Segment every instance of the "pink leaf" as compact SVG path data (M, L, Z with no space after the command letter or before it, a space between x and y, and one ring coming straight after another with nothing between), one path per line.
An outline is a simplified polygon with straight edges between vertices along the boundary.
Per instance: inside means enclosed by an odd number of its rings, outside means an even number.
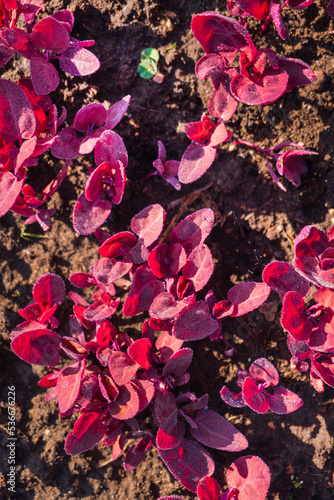
M264 71L259 79L256 83L243 75L238 75L233 78L231 82L231 94L238 100L249 105L263 105L275 102L280 97L281 97L286 90L288 82L288 75L284 70L267 67Z
M178 446L170 450L158 450L161 458L169 470L180 483L183 486L192 492L196 494L198 482L203 478L212 475L214 471L214 463L208 452L197 443L184 439Z
M74 425L73 431L68 434L65 443L65 450L67 454L72 455L82 453L92 448L100 442L106 432L106 425L102 422L100 413L94 412L82 414Z
M270 406L270 410L275 413L280 414L288 414L293 412L300 408L303 404L303 401L298 395L291 391L282 387L276 387L273 395L269 397Z
M214 161L216 154L216 149L208 145L206 146L201 142L192 142L183 154L179 167L178 176L179 181L183 184L186 184L194 182L201 177L207 171Z
M52 154L57 158L62 159L73 159L79 156L79 148L80 142L77 138L75 129L72 127L64 127L55 138L53 143L51 149Z
M270 471L268 467L259 457L249 455L247 456L241 457L234 461L226 472L226 481L229 486L238 490L238 500L265 500L270 484Z
M38 54L34 54L30 59L30 69L33 87L37 95L46 95L54 91L58 87L59 83L59 78L58 73L55 67L49 62L45 60L42 56Z
M74 364L70 365L66 367L61 370L57 380L57 388L58 404L60 413L65 413L72 408L79 394L81 382L84 375L85 367L85 359Z
M246 405L242 395L242 392L238 393L234 393L224 386L220 391L220 395L223 401L227 404L234 407L239 408L245 407Z
M167 431L160 427L157 432L156 443L157 448L163 450L169 450L176 447L182 442L184 436L185 430L185 425L181 422L177 422L177 424L171 429Z
M100 68L100 64L99 60L93 53L86 49L78 46L72 46L63 53L59 59L59 64L62 70L67 73L71 75L78 76L86 76L91 74L95 72Z
M110 414L115 418L119 420L126 420L134 417L138 413L139 409L139 397L136 390L129 384L125 384L127 385L122 385L119 389L119 394L113 403L110 405L109 410Z
M264 20L269 14L269 6L270 2L267 0L236 0L237 5L249 15L259 20Z
M172 355L164 366L162 374L164 376L171 375L176 378L183 376L186 372L191 363L193 355L193 351L188 348L183 348L172 354Z
M84 106L76 113L73 124L74 128L80 132L87 133L90 126L101 127L105 122L107 114L106 108L102 104L98 103L91 103L85 106Z
M243 384L242 388L242 392L243 398L246 404L255 411L259 413L266 413L269 408L269 401L267 397L261 392L257 385L255 381L252 377L246 377Z
M147 407L152 400L155 394L155 388L152 382L146 380L134 379L130 381L130 385L134 388L137 393L139 400L139 405L138 412L140 412Z
M143 239L144 245L147 247L151 245L160 235L163 228L164 221L166 213L160 204L154 204L156 205L151 205L140 211L131 221L131 229L138 237Z
M135 375L140 365L131 359L127 353L119 351L114 351L111 355L109 359L109 370L111 375L117 384L121 386L127 384Z
M0 172L0 218L7 213L15 202L16 199L20 193L25 180L25 175L20 179L9 171L5 172Z
M151 365L150 358L152 344L148 338L143 338L135 341L128 347L127 352L131 359L137 363L145 369L149 369Z
M198 485L197 492L197 494L199 498L199 500L220 500L221 494L221 489L218 483L214 478L206 477L202 479L201 479Z
M252 311L260 306L266 301L270 294L270 288L267 284L263 283L249 282L241 283L236 285L229 290L227 297L230 302L234 305L235 309L231 315L232 317L239 316L246 314Z
M16 355L28 363L49 366L54 366L60 361L59 349L61 341L61 337L55 332L44 328L42 329L34 329L29 331L25 331L17 335L12 341L11 346Z
M270 361L265 358L260 358L255 361L251 364L249 371L250 376L256 381L266 382L266 387L271 386L276 386L279 381L279 375L275 367Z
M183 219L172 231L170 235L170 239L171 243L178 243L182 245L186 251L188 255L191 253L194 248L203 243L211 231L214 223L214 212L210 209L206 208L199 210Z
M307 317L307 310L301 295L296 292L291 291L286 294L284 298L281 319L281 324L296 340L301 341L309 339L311 335L313 327L313 322Z
M16 84L10 81L1 78L0 83L0 133L3 139L7 142L13 142L19 138L28 139L34 135L36 124L36 119L32 109L32 107L24 91Z
M188 257L187 261L185 265L182 270L182 273L185 278L193 283L193 287L196 292L200 290L206 285L210 278L213 272L214 266L212 257L211 253L209 249L205 244L201 244L194 249Z
M116 234L108 239L103 243L99 249L100 255L104 257L115 258L121 255L123 256L136 244L137 240L136 236L132 233L128 232L122 232Z
M141 312L143 312L149 309L155 297L164 291L164 286L162 282L156 279L153 273L148 269L141 265L134 274L132 286L125 300L123 308L123 314L126 316L132 316Z
M204 409L199 411L196 416L195 423L196 421L196 427L190 429L191 434L200 442L205 445L213 448L228 451L241 451L248 447L247 439L228 421L217 413L213 411Z
M210 314L208 306L206 302L198 301L181 311L174 324L173 329L173 334L177 338L185 341L196 340L200 340L212 334L217 329L218 323Z
M154 318L161 319L172 319L177 316L180 311L188 304L182 301L176 301L173 295L167 292L163 292L156 296L153 301L149 309L149 315Z
M33 297L36 303L42 303L51 306L56 304L57 305L61 304L65 298L65 284L61 277L55 274L47 273L38 279L35 283L33 290Z
M84 193L78 198L78 199L75 205L73 215L73 225L75 230L78 234L85 235L93 233L96 229L102 225L111 213L112 205L108 200L97 200L92 202L88 201Z

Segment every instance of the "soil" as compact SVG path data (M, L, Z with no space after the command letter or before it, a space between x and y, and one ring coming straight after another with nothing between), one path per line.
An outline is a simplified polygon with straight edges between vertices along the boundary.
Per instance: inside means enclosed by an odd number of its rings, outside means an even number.
M53 98L59 107L65 102L70 125L77 110L89 102L97 101L112 104L128 93L132 96L130 110L116 129L125 142L129 155L125 196L121 204L116 206L104 227L113 233L129 228L130 220L139 210L152 203L161 203L167 211L167 224L174 224L193 211L208 206L216 212L216 223L208 242L215 260L215 271L206 289L213 288L218 298L224 297L232 284L247 280L260 280L263 267L272 260L293 261L293 240L305 225L314 224L327 231L334 222L334 168L333 21L326 13L327 0L317 1L304 11L283 10L290 34L286 41L281 40L272 25L261 35L258 21L252 20L249 28L257 47L271 47L280 55L302 59L312 67L318 79L314 84L296 89L273 104L258 108L242 105L226 127L233 132L233 139L247 140L266 147L285 141L301 142L308 148L319 152L319 156L308 159L309 170L298 189L285 181L287 192L280 191L269 177L263 157L247 149L233 146L231 142L219 148L215 163L201 179L177 192L160 178L153 176L141 182L142 178L152 172L152 162L157 156L157 139L164 141L169 159L179 159L189 143L181 124L198 120L207 107L212 89L210 81L198 81L193 70L195 63L203 53L189 28L193 14L211 10L226 14L226 2L215 0L52 0L46 3L46 14L67 7L75 14L74 36L80 39L95 39L93 50L101 60L101 70L84 80L63 74L61 83ZM45 392L36 383L48 371L42 367L31 366L17 358L10 349L9 333L20 320L17 312L30 301L33 282L45 272L59 273L66 281L72 272L87 271L98 257L96 238L75 235L71 223L71 215L76 199L83 189L92 157L81 157L73 163L68 177L49 201L49 206L58 208L50 231L43 235L34 224L27 229L43 238L21 238L24 220L10 212L0 220L0 288L1 356L0 421L3 431L7 421L8 386L16 386L16 493L11 495L7 488L8 460L7 436L1 432L0 467L0 497L19 499L154 500L163 495L180 495L189 500L195 497L179 485L160 460L156 449L152 449L139 467L128 473L124 472L121 459L111 462L109 448L98 447L79 456L67 457L63 447L65 438L77 417L59 419L56 403L44 401ZM224 344L205 340L195 343L189 390L210 396L210 408L225 416L245 434L249 442L247 453L260 456L270 467L272 477L268 500L327 500L334 498L333 471L334 391L328 387L320 395L310 385L308 372L301 374L290 368L289 354L277 311L274 321L268 321L258 310L238 320L224 321L225 339L237 347L237 354L231 358L224 355ZM226 383L233 391L237 369L248 368L252 361L265 355L279 370L282 385L298 393L304 401L303 408L288 416L256 414L250 410L229 409L220 399L219 391ZM156 47L160 54L159 69L166 77L161 84L141 79L136 73L141 51L148 47ZM38 165L38 177L31 168L30 179L37 191L53 178L61 163L49 154ZM229 464L242 454L212 451L216 466L215 478L224 486L224 474ZM20 57L5 65L3 76L16 81L30 71ZM137 319L131 323L119 317L123 329L136 326ZM69 300L61 310L61 319L65 318L70 304ZM270 301L278 303L278 296L273 296Z

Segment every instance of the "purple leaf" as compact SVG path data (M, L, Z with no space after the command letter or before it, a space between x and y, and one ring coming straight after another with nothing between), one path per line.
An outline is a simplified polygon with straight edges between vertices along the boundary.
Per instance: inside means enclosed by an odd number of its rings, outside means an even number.
M140 412L147 407L152 400L155 394L155 388L152 382L147 380L133 379L129 384L134 388L137 393L139 400L139 405L138 412Z
M191 363L193 355L193 351L188 348L183 348L174 353L169 359L165 365L163 369L162 376L172 375L174 377L179 377L183 376L186 372Z
M76 232L81 235L85 235L93 233L98 228L102 225L111 213L112 205L108 200L101 200L99 199L92 202L88 201L84 193L78 198L78 199L75 205L73 215L73 225Z
M148 338L142 338L137 340L130 345L127 350L127 354L129 355L131 359L137 363L145 369L149 369L151 365L150 358L151 351L152 345Z
M242 392L238 393L234 393L224 386L220 391L220 395L224 402L229 405L237 408L241 408L247 406L243 398L242 393Z
M60 361L59 349L61 341L61 337L55 332L42 328L44 329L36 329L28 331L25 331L16 336L12 341L11 346L16 355L28 363L49 366L54 366Z
M214 471L214 462L209 454L205 449L195 442L184 439L178 446L170 450L158 450L161 458L169 470L180 483L183 486L192 492L196 494L198 482L203 478L212 475Z
M164 221L166 213L160 204L155 204L147 207L140 211L131 221L131 229L138 237L142 239L146 247L150 246L160 235L163 228Z
M144 459L146 455L146 452L151 445L151 440L148 436L144 436L137 444L130 447L127 451L124 460L124 467L125 471L130 471L137 467Z
M281 319L281 323L284 329L288 331L297 341L301 341L308 340L312 333L313 325L312 321L308 318L307 311L304 301L301 295L296 292L291 291L286 294L284 298Z
M84 375L85 369L85 361L83 360L68 366L62 369L57 379L57 391L59 411L63 414L72 408L79 394L80 389L81 381Z
M86 49L78 46L72 46L63 53L59 59L59 64L62 70L67 73L71 75L78 76L86 76L91 74L95 72L100 68L100 64L99 60L93 53Z
M36 52L33 47L29 36L24 30L17 28L13 28L11 29L6 29L2 31L2 36L11 47L16 50L19 54L28 59Z
M232 317L239 316L246 314L252 311L260 306L266 301L270 294L270 287L264 283L249 282L245 283L241 283L236 285L229 290L227 297L229 301L233 304L235 309L231 315Z
M209 308L206 302L198 301L181 311L174 324L173 329L173 334L177 338L185 341L200 340L212 334L218 328L218 323L210 314Z
M49 305L49 306L61 304L64 301L66 292L65 288L65 284L61 277L55 274L47 273L38 279L35 283L33 290L33 297L35 302Z
M260 390L255 381L252 377L246 377L243 384L242 388L242 392L243 398L246 404L255 411L259 413L266 413L269 408L269 400Z
M7 142L13 142L18 138L28 139L34 135L36 124L36 119L32 109L32 107L24 91L16 84L10 81L1 78L0 83L0 133L2 138Z
M213 411L204 409L199 411L196 416L195 423L196 421L196 427L190 429L191 434L199 441L203 444L210 447L227 451L241 451L248 447L247 439L228 421L217 413Z
M218 500L222 498L222 500L223 500L223 497L221 497L221 489L217 481L214 479L210 477L206 477L199 481L197 490L197 494L199 498L199 500Z
M193 285L195 292L199 291L206 285L210 278L213 272L214 266L213 262L212 255L209 249L205 244L201 244L194 249L189 256L185 265L182 270L182 273L185 278L193 283Z
M185 427L183 422L177 422L177 424L171 429L167 431L160 427L157 432L156 443L157 448L163 450L169 450L179 445L183 439L185 431Z
M37 95L46 95L53 91L58 87L59 83L59 78L58 73L55 67L49 62L44 59L44 57L38 54L34 54L30 59L30 69L33 87Z
M62 159L73 159L79 156L79 148L80 142L77 138L75 129L72 127L66 127L60 131L55 138L53 143L51 149L52 154L57 158Z
M238 500L265 500L270 484L270 472L268 466L258 457L249 455L249 456L240 457L232 463L226 473L226 481L229 487L238 489Z
M270 408L271 411L278 414L288 414L293 412L300 408L303 404L303 401L298 395L291 391L282 387L276 387L274 390L274 394L269 396Z
M183 155L179 166L178 177L179 181L183 184L186 184L194 182L202 176L207 171L214 161L216 154L216 149L208 145L206 146L201 142L192 142L187 148Z
M100 413L94 412L82 414L74 425L73 431L68 434L65 443L65 450L67 454L72 455L82 453L92 448L100 442L106 432L106 425L102 422Z
M62 24L62 25L66 30L69 34L71 32L73 27L74 21L74 16L72 12L68 10L60 10L52 14L52 17Z
M271 3L267 0L236 0L237 5L248 15L256 19L261 20L266 19L269 14L269 5Z
M76 113L73 124L74 128L80 132L87 133L89 129L92 125L96 127L101 127L105 122L107 114L106 108L102 104L98 103L91 103L85 106L84 106Z
M149 315L154 318L161 319L171 319L177 316L180 311L187 305L184 301L176 301L173 295L167 292L163 292L156 296L153 301L149 309Z
M286 58L282 56L278 58L279 60L279 67L288 74L288 82L286 92L290 92L297 86L304 86L315 82L317 79L312 70L310 66L303 61L299 59L291 58Z

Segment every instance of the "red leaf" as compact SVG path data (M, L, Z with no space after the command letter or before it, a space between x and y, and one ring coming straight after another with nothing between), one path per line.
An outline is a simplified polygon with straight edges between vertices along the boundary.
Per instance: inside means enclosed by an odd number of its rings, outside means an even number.
M300 408L303 404L303 401L298 395L291 391L282 387L278 387L274 389L274 394L269 397L270 406L270 410L275 413L280 414L288 414L293 412Z
M100 413L94 412L89 413L85 413L81 415L74 426L73 431L68 434L65 443L65 450L67 454L72 455L82 453L92 448L100 442L106 432L106 427L102 421Z
M175 426L167 432L161 427L158 430L156 440L156 445L158 449L165 450L169 450L179 445L183 439L185 431L185 427L182 422L178 422Z
M136 390L129 384L120 386L119 390L119 394L113 403L109 407L109 411L112 416L117 419L122 420L126 420L134 417L138 413L139 409L139 397Z
M259 413L266 413L269 408L269 400L259 389L254 379L250 377L246 377L243 384L242 391L243 398L246 404L255 411Z
M307 310L301 295L296 292L291 291L286 294L284 298L281 317L281 323L284 329L285 329L298 341L308 340L312 334L313 324L311 320L307 316Z
M148 269L142 266L134 273L132 286L125 300L123 308L123 314L126 316L132 316L141 312L143 312L149 309L155 297L164 291L164 286L162 282L156 279L153 273Z
M50 306L56 305L60 305L64 301L66 292L65 288L65 284L61 277L55 274L47 273L39 278L35 283L33 289L33 298L36 303L41 303L46 304Z
M258 457L249 455L249 456L240 457L232 463L226 473L226 483L232 488L237 488L238 492L238 500L265 500L270 484L270 471L267 465Z
M196 493L198 484L201 479L207 476L211 476L214 471L214 462L209 454L205 449L195 442L184 439L178 446L170 450L164 450L158 449L161 458L169 470L180 483L183 486L192 492Z
M219 500L220 498L221 493L221 489L215 478L205 477L200 481L198 485L197 494L199 498L199 500Z
M36 329L28 331L25 331L17 335L12 341L11 346L16 355L28 363L49 366L55 366L60 360L59 350L61 341L61 337L55 332L44 328L42 329Z
M15 175L8 171L6 172L0 172L0 217L6 214L14 204L16 199L20 193L23 185L25 181L25 175L19 180ZM0 97L0 103L1 101L1 95ZM0 113L1 115L1 108Z
M151 365L150 358L151 348L152 346L150 340L147 338L143 338L137 340L130 345L127 350L128 355L137 363L145 369L149 369Z
M293 266L286 262L281 262L277 261L269 264L264 269L262 277L263 281L274 290L278 292L282 301L286 293L290 291L294 291L297 292L304 297L308 295L310 287L308 281L299 274L297 272Z
M62 369L59 374L57 381L57 388L58 404L60 413L65 413L72 408L79 394L80 389L81 381L84 375L85 367L85 359L74 364L68 366Z
M100 255L104 257L115 258L121 255L123 256L136 244L137 240L136 236L129 232L122 232L116 234L108 239L100 246L99 251Z
M232 95L238 100L246 104L258 106L272 103L281 97L286 90L289 78L287 73L280 69L276 69L267 67L256 83L243 75L237 75L232 79L230 87Z
M279 375L276 369L272 363L265 358L259 358L250 366L249 373L252 378L257 381L266 382L266 387L271 386L276 386L279 381Z
M58 87L59 83L59 78L58 73L55 67L49 62L44 59L44 57L38 54L34 54L30 59L30 69L33 87L37 95L46 95L54 91Z
M70 38L68 33L62 24L53 17L49 16L37 22L34 27L31 34L31 39L34 46L38 51L45 50L50 50L56 53L61 53L65 51L68 47L70 42Z
M128 383L135 375L139 367L139 364L132 360L127 353L119 351L114 351L111 355L109 359L109 370L111 375L115 381L119 385L124 385Z
M105 130L102 134L96 144L94 154L96 163L98 166L105 162L109 162L113 166L118 160L126 167L128 163L128 158L127 151L125 147L124 143L120 136L116 132L109 130Z

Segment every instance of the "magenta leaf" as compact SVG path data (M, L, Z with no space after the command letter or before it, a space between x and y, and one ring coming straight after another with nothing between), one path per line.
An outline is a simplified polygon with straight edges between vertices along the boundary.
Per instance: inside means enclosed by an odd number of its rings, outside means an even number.
M217 481L213 478L209 477L205 477L199 481L197 490L197 494L199 498L199 500L220 500L221 496L221 489Z
M134 417L138 413L139 409L139 397L137 391L133 388L131 384L122 385L119 389L119 394L113 403L109 407L110 414L115 418L119 420L126 420Z
M61 304L64 300L66 291L65 288L65 284L61 277L55 274L47 273L38 279L35 283L33 289L33 297L36 303L41 303L49 305L49 306Z
M62 24L53 17L49 16L37 22L34 27L31 34L31 39L34 46L37 50L49 50L56 53L62 53L68 48L70 40L69 34Z
M79 156L79 148L80 142L77 138L76 132L73 127L66 127L60 131L55 138L53 143L51 149L52 154L57 158L62 159L73 159Z
M155 388L152 382L147 380L133 379L130 384L134 388L137 393L139 400L139 405L138 412L140 412L147 407L152 400L154 396L155 392Z
M191 27L195 37L200 43L203 49L207 54L218 53L225 58L227 66L232 64L238 50L249 48L255 50L254 45L250 36L246 29L241 26L236 20L223 16L215 12L207 12L193 16Z
M175 396L169 391L165 390L167 391L161 392L157 392L154 401L154 416L156 420L158 425L163 428L164 432L169 433L176 427L177 423L177 416L178 414L175 400Z
M249 105L263 105L272 103L285 93L288 82L288 74L284 71L280 69L266 68L257 82L255 82L243 75L238 75L233 78L231 82L231 94L238 100Z
M14 49L21 55L29 59L35 52L33 47L29 36L24 30L17 28L13 28L11 29L6 29L2 31L2 36L5 41Z
M181 311L174 324L173 329L173 334L177 338L185 341L196 340L200 340L212 334L218 328L218 323L210 314L209 307L206 302L198 301Z
M288 414L297 410L303 405L303 401L298 395L291 391L282 387L278 387L274 389L274 394L269 396L270 410L275 413L280 414Z
M103 243L99 249L100 256L106 257L115 258L121 255L123 256L136 244L137 240L136 236L132 233L128 232L122 232L114 235L109 238Z
M234 393L231 391L225 386L220 390L220 395L224 402L229 405L237 408L241 408L246 406L246 404L243 398L242 393L242 392L238 393Z
M213 411L204 409L199 411L196 416L195 423L196 421L196 427L190 429L191 434L200 442L205 445L213 448L228 451L240 451L248 447L247 439L228 421L217 413Z
M72 432L70 432L67 436L65 444L65 450L67 454L72 455L82 453L92 448L97 445L106 433L106 425L102 422L100 413L96 412L88 412L81 415L75 424Z
M75 205L73 215L73 225L75 230L78 234L85 235L93 233L98 228L102 225L111 213L112 205L108 200L102 200L98 199L92 202L88 201L84 193L78 198L78 199Z
M164 221L166 213L160 204L155 204L147 207L140 211L131 221L131 229L138 237L142 239L146 247L150 246L160 235L163 228Z
M119 123L126 112L128 107L130 103L131 97L129 94L122 99L114 104L108 109L106 119L105 125L108 129L112 129Z
M196 493L199 481L203 478L212 475L214 471L214 462L208 452L201 446L198 443L184 439L181 444L170 450L164 450L158 449L161 458L169 470L180 483L183 486L194 493Z
M304 297L308 295L310 287L308 282L299 274L290 263L277 261L268 264L263 271L262 280L272 289L278 292L282 301L287 292L294 291L298 293Z
M126 167L128 162L128 158L127 151L125 147L124 143L120 136L116 132L109 130L105 130L102 134L96 144L94 153L95 161L98 166L105 162L109 162L112 166L118 160Z
M164 428L159 428L157 433L156 440L156 445L158 449L165 450L169 450L179 445L183 439L185 431L185 427L182 422L178 422L173 428L168 430L168 432L163 429Z
M275 367L270 361L265 358L260 358L254 361L250 367L249 372L250 375L254 380L264 382L266 383L266 387L271 386L276 386L279 381L279 375Z
M59 349L61 341L61 337L55 332L44 328L42 329L35 329L23 332L17 335L12 341L11 346L16 355L28 363L49 366L54 366L60 361Z
M147 338L141 338L132 343L127 349L127 353L133 361L137 363L145 369L149 369L151 365L150 360L151 347L152 347L150 340Z
M259 457L249 455L247 456L241 457L234 461L226 472L226 481L229 486L238 490L238 500L265 500L270 484L270 471L268 467Z
M132 446L128 449L124 459L124 467L125 471L130 471L137 467L144 459L146 455L146 452L151 445L151 440L148 436L144 436L137 444Z
M10 172L9 171L5 172L0 172L0 218L7 213L15 202L16 199L20 193L23 185L25 181L25 175L20 179Z
M184 184L192 183L201 177L207 171L214 161L216 154L216 149L201 142L192 142L187 148L183 155L179 166L178 177L179 181Z
M28 139L34 135L36 124L36 119L32 109L32 107L24 91L16 84L10 81L1 78L0 83L0 133L2 138L8 142L13 142L18 138Z
M138 363L132 360L127 353L119 351L113 351L109 359L109 370L111 375L117 384L121 386L127 384L135 375L139 367Z
M59 59L59 64L62 70L67 73L71 75L78 76L86 76L91 74L95 72L100 68L100 64L99 60L93 53L86 49L79 46L72 46L63 53Z
M193 351L188 348L183 348L176 352L172 354L172 355L164 366L162 374L164 376L171 375L176 378L183 376L186 372L191 363L193 355Z
M246 404L255 411L259 413L266 413L269 408L269 401L267 397L260 390L254 379L251 377L246 377L243 384L242 388L242 392L243 398Z
M72 30L74 22L74 16L72 12L68 10L59 10L52 14L52 17L61 23L69 34Z
M205 244L201 244L194 249L188 257L187 261L185 265L182 270L182 273L185 278L193 283L193 287L196 292L200 290L206 285L210 278L213 272L214 267L212 255L210 250Z
M154 318L161 319L171 319L177 316L177 314L187 305L182 301L176 301L171 293L163 292L155 297L149 309L149 315Z
M278 58L279 60L279 67L288 74L288 82L286 92L292 91L295 86L304 86L315 82L317 79L312 70L310 66L300 59L288 58L282 56Z
M291 291L286 294L284 298L281 319L281 323L284 329L288 331L296 340L301 341L309 339L312 333L313 326L312 322L307 315L307 310L301 295L296 292Z
M150 270L142 266L140 266L135 272L133 278L132 286L125 300L123 308L123 314L126 316L132 316L149 309L155 297L164 291L164 286L162 282L158 280Z
M57 379L57 392L59 411L63 414L72 408L79 394L81 382L84 375L85 369L85 361L83 360L68 366L62 369Z
M234 305L234 309L231 315L232 317L239 316L246 314L252 311L260 306L266 301L270 294L270 287L265 283L248 282L246 283L241 283L236 285L229 290L227 297L230 302Z
M203 243L211 231L214 223L214 212L210 209L205 208L200 210L199 210L183 219L172 231L170 235L170 239L171 243L178 243L182 245L188 254L190 254L194 248Z
M121 261L116 261L113 259L106 258L102 258L97 260L91 268L91 272L96 281L100 284L107 287L112 284L117 280L121 278L129 272L132 268L132 264Z
M265 20L269 13L269 7L270 1L266 0L236 0L237 5L243 10L244 10L246 14L259 20Z
M104 125L106 119L107 113L106 109L102 104L98 103L91 103L82 107L76 114L73 123L74 128L80 132L85 133L89 130L90 126L100 127Z

